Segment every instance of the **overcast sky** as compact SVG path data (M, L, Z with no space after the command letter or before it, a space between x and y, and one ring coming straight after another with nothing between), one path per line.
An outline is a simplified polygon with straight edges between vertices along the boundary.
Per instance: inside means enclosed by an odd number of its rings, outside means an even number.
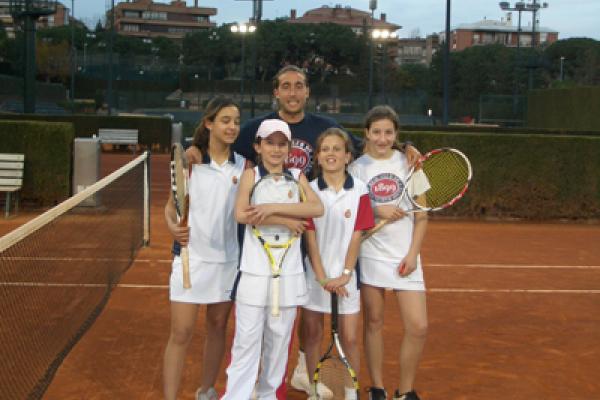
M600 0L548 0L550 6L538 13L540 25L559 31L559 38L576 37L589 37L600 41ZM387 20L403 27L399 32L401 37L408 37L418 31L421 36L444 30L446 0L377 0L376 16L383 12L387 14ZM299 17L308 10L325 5L332 7L337 4L367 11L369 6L369 0L340 0L331 2L323 0L264 0L263 5L263 19L272 19L289 15L291 9L296 9ZM476 22L485 18L498 20L505 15L500 9L496 0L452 0L452 26L464 23ZM219 24L236 21L240 22L248 20L252 13L252 0L199 0L199 6L217 7L217 16L213 20ZM105 10L110 7L111 0L75 0L75 16L91 26L104 15ZM531 13L523 13L522 29L527 29L527 25L531 23ZM59 0L70 8L71 0ZM169 0L155 0L155 2L169 3ZM188 5L193 5L194 0L187 0ZM118 4L121 0L113 0ZM510 1L514 5L516 0ZM517 19L515 14L515 25Z

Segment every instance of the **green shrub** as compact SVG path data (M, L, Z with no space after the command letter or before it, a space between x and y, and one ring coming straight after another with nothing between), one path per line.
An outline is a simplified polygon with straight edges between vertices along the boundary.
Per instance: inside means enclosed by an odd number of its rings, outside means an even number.
M92 137L101 128L130 129L137 129L139 132L139 142L142 148L149 149L166 151L170 148L171 128L171 120L166 117L136 116L116 116L82 115L50 116L44 115L9 114L0 114L0 119L45 121L54 122L65 122L72 123L75 131L75 137Z
M535 90L531 92L528 97L528 105L527 126L537 128L554 128L578 131L600 131L600 91L600 87L586 87L566 88Z
M25 161L23 185L21 198L27 201L32 201L39 205L48 205L55 204L69 197L70 193L70 184L74 130L72 124L66 123L56 123L25 121L5 121L0 121L0 153L20 153L25 154Z

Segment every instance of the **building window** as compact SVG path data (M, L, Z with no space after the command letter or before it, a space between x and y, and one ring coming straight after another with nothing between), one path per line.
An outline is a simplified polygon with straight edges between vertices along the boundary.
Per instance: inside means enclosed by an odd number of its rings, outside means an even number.
M196 19L197 22L202 23L209 22L209 20L208 16L197 16Z
M547 33L540 33L540 42L543 43L547 41L548 40Z
M140 13L137 11L135 11L125 10L123 14L124 17L127 18L138 18L140 17Z
M148 11L144 11L142 15L143 20L144 19L151 20L167 20L167 14L166 12Z
M139 32L140 30L140 26L136 24L123 24L122 26L122 30L125 32Z
M169 33L190 33L194 31L195 30L190 28L174 27L169 27L168 30Z
M54 15L49 15L47 18L47 26L49 27L53 27L54 25Z

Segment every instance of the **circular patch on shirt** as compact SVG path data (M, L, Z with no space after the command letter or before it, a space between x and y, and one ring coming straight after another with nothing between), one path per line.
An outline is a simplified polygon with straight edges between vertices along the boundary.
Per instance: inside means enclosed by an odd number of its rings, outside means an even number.
M289 190L288 193L288 198L291 199L293 198L293 194L292 190Z
M297 139L292 139L292 147L290 153L288 157L286 168L297 168L301 170L306 173L310 171L312 163L313 147L311 144L303 140Z
M238 182L238 178L237 176L233 176L232 178L232 182L235 186Z
M373 201L381 203L393 201L399 197L403 189L403 184L399 177L391 173L383 173L375 176L368 182L369 196Z
M351 217L352 214L350 209L346 209L345 213L344 214L345 218L347 218L347 219Z

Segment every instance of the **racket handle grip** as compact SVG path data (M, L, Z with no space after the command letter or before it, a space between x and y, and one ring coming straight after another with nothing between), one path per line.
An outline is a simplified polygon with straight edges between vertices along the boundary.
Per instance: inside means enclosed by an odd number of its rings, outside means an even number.
M272 277L271 294L271 313L273 317L279 317L280 313L279 301L280 289L280 277Z
M181 249L182 270L183 274L183 285L184 289L190 289L192 285L191 284L190 274L189 261L189 251L187 246L182 246Z
M363 241L369 238L374 234L380 230L382 228L388 223L388 220L384 219L380 221L374 226L374 227L367 231L366 231L361 240Z

